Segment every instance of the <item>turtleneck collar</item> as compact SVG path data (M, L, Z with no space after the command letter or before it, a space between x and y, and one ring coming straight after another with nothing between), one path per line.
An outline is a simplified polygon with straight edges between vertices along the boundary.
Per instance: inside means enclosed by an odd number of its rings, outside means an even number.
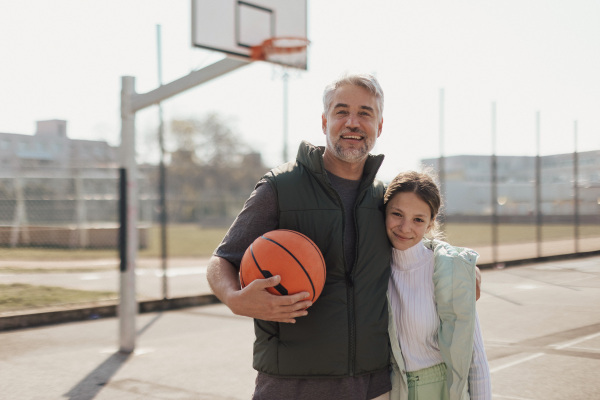
M424 246L423 242L419 242L419 243L405 250L399 250L392 247L392 268L400 270L410 270L417 269L426 264L433 252Z

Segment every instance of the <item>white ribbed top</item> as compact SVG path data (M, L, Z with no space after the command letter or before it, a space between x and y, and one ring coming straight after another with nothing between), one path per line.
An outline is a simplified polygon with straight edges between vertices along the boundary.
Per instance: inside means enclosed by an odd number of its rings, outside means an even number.
M438 346L437 335L440 322L435 305L433 276L434 264L433 252L420 243L404 251L393 249L391 274L389 284L390 304L393 311L398 335L397 339L401 347L407 371L415 371L433 366L443 362ZM474 349L474 353L469 374L469 391L472 400L478 400L491 399L491 387L489 371L477 315L475 315L476 321Z

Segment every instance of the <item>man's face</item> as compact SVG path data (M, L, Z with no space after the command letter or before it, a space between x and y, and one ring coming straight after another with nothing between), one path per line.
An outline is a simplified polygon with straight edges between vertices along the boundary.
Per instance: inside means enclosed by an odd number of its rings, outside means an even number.
M352 85L344 85L336 90L331 106L326 115L322 115L322 126L327 142L327 150L332 152L338 159L348 162L359 162L364 161L369 153L373 148L377 139L381 133L383 120L380 116L375 96L363 87Z

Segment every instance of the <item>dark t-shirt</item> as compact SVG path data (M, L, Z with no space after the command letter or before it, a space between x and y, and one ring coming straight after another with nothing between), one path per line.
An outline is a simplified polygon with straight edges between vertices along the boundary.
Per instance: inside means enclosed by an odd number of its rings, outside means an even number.
M259 372L256 381L256 387L253 400L285 399L310 400L328 398L337 398L351 400L365 400L372 399L390 391L391 387L390 375L387 371L356 377L307 379L285 378L270 376ZM273 189L266 180L261 180L246 202L243 208L214 254L229 261L238 269L245 250L259 236L278 227L277 200ZM356 257L356 230L353 214L353 209L356 199L360 182L341 178L328 172L328 177L333 187L337 191L344 206L345 223L344 238L344 254L349 269L353 267Z

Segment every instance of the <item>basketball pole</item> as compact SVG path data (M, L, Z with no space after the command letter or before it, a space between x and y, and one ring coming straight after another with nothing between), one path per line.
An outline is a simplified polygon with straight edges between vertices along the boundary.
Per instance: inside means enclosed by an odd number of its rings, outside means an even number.
M227 57L201 69L193 71L185 76L141 95L135 92L135 78L131 76L121 76L121 134L120 159L125 178L126 203L124 206L126 223L121 227L123 240L121 252L120 285L120 298L118 307L119 321L119 351L123 353L132 353L135 349L135 320L137 313L137 306L135 284L135 269L138 246L138 197L137 168L135 144L135 118L136 112L174 96L187 90L249 64L249 60L238 58Z
M135 93L135 77L125 76L122 79L121 104L121 156L123 194L125 198L123 209L125 215L121 217L126 227L121 226L123 242L121 244L120 289L120 299L118 308L119 324L120 352L127 353L133 352L135 347L135 318L137 310L135 283L135 264L137 255L138 243L137 216L138 212L137 189L137 165L135 157L135 112L132 108L132 100Z

